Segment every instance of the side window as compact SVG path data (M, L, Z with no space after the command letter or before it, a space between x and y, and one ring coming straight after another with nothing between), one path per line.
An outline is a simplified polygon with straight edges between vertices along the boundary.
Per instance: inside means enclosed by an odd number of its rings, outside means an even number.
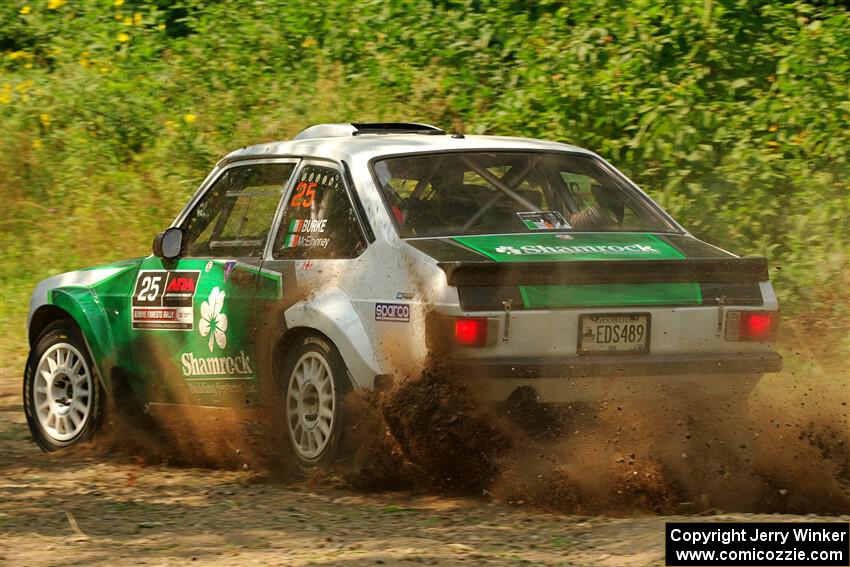
M234 167L227 170L217 179L214 185L202 198L190 215L185 225L187 236L186 255L190 257L261 257L271 224L285 187L296 164L281 164L258 164Z
M351 258L358 256L365 248L365 242L340 174L335 168L307 165L302 169L289 199L274 245L274 256L279 258L296 259L318 259Z

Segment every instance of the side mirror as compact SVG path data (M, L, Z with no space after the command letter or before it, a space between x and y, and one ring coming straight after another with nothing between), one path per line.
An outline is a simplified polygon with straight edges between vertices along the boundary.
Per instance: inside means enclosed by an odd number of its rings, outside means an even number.
M168 260L176 259L181 255L183 243L183 233L182 229L175 227L171 227L160 233L154 238L153 245L153 254L158 257Z

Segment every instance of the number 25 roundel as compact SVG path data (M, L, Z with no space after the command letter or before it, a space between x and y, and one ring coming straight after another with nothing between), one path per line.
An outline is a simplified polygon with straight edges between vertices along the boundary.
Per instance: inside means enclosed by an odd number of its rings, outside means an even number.
M200 270L186 271L144 270L138 274L132 300L132 328L142 330L175 330L190 331L194 329L193 301L200 275Z

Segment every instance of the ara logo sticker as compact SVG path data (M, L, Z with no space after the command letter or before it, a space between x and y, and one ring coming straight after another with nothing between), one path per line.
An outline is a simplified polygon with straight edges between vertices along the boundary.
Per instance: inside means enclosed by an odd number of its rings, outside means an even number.
M199 331L202 337L209 337L209 351L213 352L214 344L217 344L220 349L225 349L227 344L226 333L228 326L228 318L222 311L225 297L225 293L217 286L213 288L207 301L202 302L201 309L201 315L198 324Z
M398 322L410 322L410 308L408 304L385 303L376 303L375 314L375 321Z
M236 265L237 261L226 261L224 268L224 280L226 281L228 280Z
M196 278L180 276L171 278L165 291L169 293L180 293L184 292L189 293L194 293L197 280Z
M138 274L132 300L132 328L140 330L177 330L190 331L194 329L193 301L200 275L200 270L189 271L142 270Z

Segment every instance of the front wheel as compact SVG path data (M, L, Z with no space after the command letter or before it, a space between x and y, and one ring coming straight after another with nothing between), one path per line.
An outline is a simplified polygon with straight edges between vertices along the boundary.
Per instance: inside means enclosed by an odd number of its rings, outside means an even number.
M314 335L309 335L300 339L288 354L282 373L285 427L289 444L300 465L308 468L331 463L337 458L345 420L343 401L344 395L350 388L346 367L336 348L325 339Z
M44 329L29 356L25 372L23 388L24 407L28 425L34 440L45 451L53 451L75 445L88 439L96 430L104 409L104 395L94 372L94 366L83 338L77 327L67 321L56 321Z

